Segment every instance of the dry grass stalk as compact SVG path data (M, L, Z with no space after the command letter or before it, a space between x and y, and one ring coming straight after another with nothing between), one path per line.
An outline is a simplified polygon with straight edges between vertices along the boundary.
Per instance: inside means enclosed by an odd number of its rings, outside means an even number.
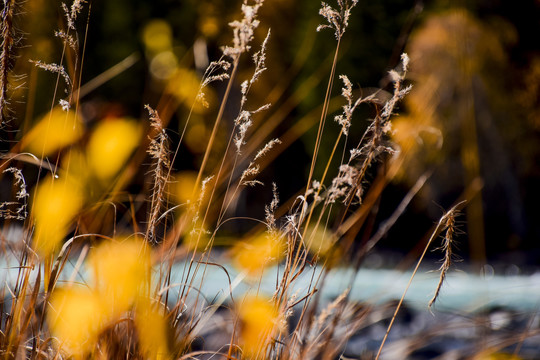
M384 144L384 136L391 131L391 126L390 119L394 112L396 105L412 90L412 85L403 88L403 84L408 70L409 58L407 54L403 53L401 57L402 61L402 74L392 71L390 72L394 85L394 91L391 99L386 102L381 112L379 112L374 120L368 128L364 135L367 139L364 144L362 140L357 148L351 152L351 156L349 162L363 157L362 163L359 169L355 180L355 184L350 191L347 197L347 209L351 204L355 198L361 201L362 187L362 183L368 170L376 158L384 153L394 153L393 148Z
M12 173L14 178L14 186L18 187L18 192L14 195L17 201L0 203L0 218L8 219L25 220L28 214L27 209L27 200L29 196L25 180L23 174L21 170L13 167L10 167L3 171L3 173ZM14 209L12 208L17 207Z
M337 42L331 69L321 113L316 139L315 146L313 154L304 197L307 198L307 192L312 182L316 163L323 134L331 96L341 41L341 39L347 27L351 9L357 4L357 0L338 0L338 11L322 1L319 13L328 21L329 25L319 25L317 31L327 28L334 29ZM332 160L333 154L327 162L327 169ZM310 212L307 221L308 225L313 212Z
M74 0L70 7L66 4L62 2L62 7L67 24L67 30L61 30L55 31L55 36L62 40L63 45L63 49L60 62L59 64L53 63L45 63L39 60L28 60L33 64L39 68L56 74L63 79L66 87L65 87L64 91L67 96L67 98L59 100L59 104L64 111L68 111L71 107L72 103L75 102L74 95L75 86L77 86L76 82L71 79L76 78L74 74L78 71L79 58L78 47L79 46L77 37L70 34L70 32L75 32L76 28L75 23L79 14L82 10L86 0ZM74 54L73 59L74 63L72 68L73 72L72 77L66 70L63 64L66 53L70 48Z
M227 72L230 68L232 64L228 61L223 59L219 59L221 60L211 62L205 71L202 81L197 94L196 98L203 106L208 108L209 104L206 100L204 90L207 86L214 82L219 81L224 81L230 78L230 76ZM223 72L216 74L216 72L220 72L221 71Z
M445 233L442 245L439 249L444 252L444 259L439 269L440 273L439 281L434 294L428 304L429 310L438 298L446 276L450 268L454 261L454 255L453 251L454 243L454 237L458 229L456 223L456 217L461 214L457 206L462 204L460 203L445 214L444 229Z
M166 202L165 195L165 190L168 184L171 164L169 159L170 155L169 144L169 140L158 113L147 105L146 108L150 115L151 126L156 133L155 137L151 140L148 151L154 162L153 168L151 173L153 181L150 211L146 236L146 240L152 242L157 242L156 234L156 230L162 209Z
M314 211L315 205L318 201L321 187L316 190L314 197L314 202L309 210L307 202L308 193L312 191L311 186L323 135L332 92L339 51L342 37L347 27L351 9L357 4L357 0L348 1L338 0L338 10L332 8L323 2L320 9L319 13L328 21L329 25L321 25L316 29L319 31L325 28L332 28L334 29L337 42L335 50L328 82L324 101L322 107L309 173L305 189L304 196L299 197L300 205L296 214L288 216L288 226L291 230L289 243L292 244L305 241L309 225ZM287 269L283 278L282 295L283 297L292 280L302 272L306 263L307 252L300 245L291 257L287 259ZM327 162L323 177L320 183L323 183L339 142L340 133L330 157ZM302 314L304 314L309 302L306 300ZM321 218L324 212L325 211L321 211ZM293 339L293 344L297 339ZM303 225L303 231L300 230Z
M441 217L425 247L423 252L420 257L415 268L399 301L386 332L384 337L382 341L377 354L375 360L378 360L381 354L386 341L391 330L397 315L400 309L409 288L424 258L427 251L430 247L435 238L445 229L449 229L445 226L447 226L449 219L455 228L455 223L452 223L457 215L458 211L465 205L465 201L461 201L453 207ZM443 284L439 282L438 290L440 290L439 287Z
M83 6L86 2L86 0L74 0L72 4L68 9L68 6L64 3L62 3L62 7L64 11L67 22L68 28L72 30L76 30L75 24L78 14L82 11L83 7Z
M250 44L253 39L255 29L259 26L260 22L257 18L259 9L263 4L265 0L254 0L254 5L248 5L248 0L244 0L242 6L243 19L239 21L232 21L229 25L233 30L233 46L226 46L223 50L223 55L233 59L232 69L232 73L229 77L215 78L218 80L228 79L228 84L221 102L220 106L204 155L202 162L199 168L196 184L200 182L206 169L208 159L212 151L214 142L221 122L234 80L236 76L241 55L250 50ZM229 69L229 65L225 65L221 63L221 67ZM198 189L196 186L194 195ZM216 65L209 64L214 68Z
M0 58L0 126L2 126L5 121L8 112L9 98L8 100L9 80L9 75L14 63L14 58L13 49L18 41L15 27L13 23L15 15L16 15L19 2L12 0L3 1L4 4L1 15L0 33L2 38Z
M249 180L247 179L252 178L259 174L260 170L260 166L255 162L258 160L271 150L274 146L282 142L278 139L273 139L265 145L265 147L258 152L253 160L249 164L247 169L243 171L239 181L239 184L243 186L254 186L258 184L263 186L263 182L253 179Z
M224 55L228 56L235 60L243 53L250 51L250 44L253 39L255 29L259 26L260 22L257 18L258 12L260 8L263 4L265 0L254 0L252 5L248 5L249 1L248 0L244 0L241 8L244 15L243 19L239 21L234 21L228 24L233 30L233 47L226 46L223 50Z
M252 115L268 109L271 104L266 104L253 111L245 110L245 106L247 101L247 98L253 84L258 80L260 76L266 69L265 63L266 57L266 49L270 34L270 30L268 30L267 35L264 40L259 51L253 55L253 60L255 64L255 69L250 79L245 81L241 85L241 98L239 114L238 115L234 122L235 126L238 130L237 134L235 135L234 142L239 155L242 147L245 143L245 139L247 131L252 125Z
M321 7L318 13L328 21L328 25L320 25L317 27L317 31L327 28L334 29L336 40L339 41L345 32L348 26L348 22L352 8L356 6L359 0L338 0L338 8L336 9L323 2Z
M63 78L66 85L69 89L72 85L72 81L69 75L65 69L63 65L61 65L54 63L43 63L42 61L38 60L31 60L29 61L37 67L46 71L48 71L57 74Z
M265 206L265 221L268 233L273 233L277 232L277 227L276 223L275 214L279 204L279 197L276 184L272 183L273 198L270 204Z
M341 129L321 180L313 180L314 167L319 165L318 156L330 102L341 39L347 28L351 10L358 0L338 0L336 9L322 2L320 13L328 23L317 29L333 28L337 42L324 100L306 189L294 202L281 227L277 184L272 184L273 199L265 208L264 221L258 220L262 227L266 226L265 239L271 238L277 245L270 249L257 252L250 259L254 263L271 263L286 257L277 274L274 296L268 301L272 326L278 325L279 333L265 330L268 324L263 324L262 349L252 349L255 358L303 358L334 359L364 320L365 309L348 303L349 287L325 308L318 312L319 292L326 278L326 271L334 265L321 254L321 245L316 253L310 255L310 245L318 227L331 236L330 254L340 253L336 247L345 227L343 222L354 199L358 201L363 212L367 213L373 204L368 195L362 205L367 171L383 153L394 153L394 148L386 141L391 119L397 105L411 88L403 86L409 60L405 53L402 57L402 72L390 71L390 77L394 84L393 96L383 104L376 101L375 95L354 99L352 82L344 74L338 77L344 83L340 93L346 101L341 114L334 117ZM258 153L254 152L269 135L250 141L251 150L245 151L254 158L240 175L235 167L242 163L242 150L247 141L253 115L269 108L269 104L247 111L248 98L252 86L266 69L266 50L270 35L269 30L259 50L252 56L255 68L251 77L240 85L239 110L217 175L202 180L238 69L240 56L250 52L256 28L260 25L257 16L264 0L244 0L242 6L243 19L230 23L234 37L232 46L224 48L222 58L210 64L199 85L196 100L208 107L203 90L214 81L228 81L193 189L194 196L177 207L184 211L174 226L181 223L181 230L174 232L172 246L160 246L163 254L158 260L171 259L167 267L161 267L158 285L146 279L135 300L130 297L119 318L106 322L107 326L96 338L91 353L81 356L137 358L146 356L137 348L146 338L136 331L138 306L148 306L147 311L159 308L162 341L170 343L173 354L160 355L165 358L194 358L200 355L249 358L249 344L237 345L241 339L250 339L246 325L238 327L238 320L231 320L230 342L219 350L192 352L191 342L211 325L210 320L229 297L234 304L232 290L244 280L246 268L232 282L226 268L210 260L213 244L221 225L232 219L224 219L229 205L238 199L242 186L263 184L255 178L264 166L260 160L281 142L276 139L269 141ZM33 311L40 288L40 271L34 285L30 280L31 266L38 265L26 261L32 254L30 249L23 256L15 289L7 288L11 293L14 305L6 322L6 331L0 333L0 350L6 349L6 357L22 358L21 351L32 336L37 345L31 351L32 358L62 358L72 356L59 351L52 338L44 339L48 334L42 325L45 317ZM172 169L166 126L156 110L146 106L150 115L151 139L147 152L153 160L151 172L151 194L146 221L145 242L157 243L162 224L165 234L170 234L167 225L160 222L176 208L164 211L167 204L167 187ZM361 103L371 103L377 106L377 115L346 161L344 147L337 175L328 187L324 185L334 155L339 152L342 137L348 138L354 112ZM75 231L79 233L66 242L51 268L54 255L45 261L46 297L55 291L75 239L90 237L106 242L113 240L104 235L85 232L83 214ZM443 246L445 258L440 270L440 280L429 307L437 300L452 260L452 245L456 229L455 219L460 203L443 216L425 249L441 231L446 231ZM202 290L206 280L206 268L211 265L221 268L229 279L230 294L223 294L214 304L207 303ZM75 23L85 1L75 0L70 7L62 4L68 29L54 34L64 42L64 51L78 52ZM26 218L26 185L20 169L8 168L18 189L16 196L18 202L10 203L6 213L0 204L0 215ZM395 211L368 243L368 250L384 236L426 181L429 175L420 178ZM76 71L65 71L63 53L59 65L33 61L37 67L53 72L64 79L68 94L72 97ZM134 200L129 193L130 209L126 211L126 222L132 221L134 233L138 232L136 215L144 194ZM305 294L298 295L297 280L311 270L313 263L325 269L318 275L314 269ZM343 217L333 233L328 226L341 200L345 205ZM172 283L174 265L178 259L186 259L186 266L178 284ZM303 307L296 327L288 331L285 320L292 316L295 305ZM405 296L405 290L381 345L380 352ZM179 240L190 236L195 240L193 248L186 240L185 246L177 250ZM313 231L307 229L316 208L320 212ZM4 110L6 82L1 82L0 104ZM150 298L149 286L156 287L158 299ZM4 35L3 54L12 51ZM67 111L72 102L60 99L60 105ZM88 248L84 248L76 267L78 271ZM168 290L179 287L176 300ZM424 256L424 251L410 280L410 284ZM255 326L260 314L254 311L253 322ZM262 283L256 279L251 284L254 289ZM233 145L237 148L234 156L228 151ZM386 177L376 188L385 188ZM223 204L216 204L216 199L223 195ZM235 163L228 168L224 166L226 160ZM122 276L118 283L123 284L128 276ZM186 304L195 297L192 309ZM15 1L3 1L6 8ZM223 184L228 176L229 181L223 192ZM4 21L1 30L5 31L8 22ZM71 278L68 286L77 285ZM7 67L0 67L3 76ZM207 190L211 193L208 200L205 196ZM373 197L380 198L381 190ZM96 283L103 280L96 276Z

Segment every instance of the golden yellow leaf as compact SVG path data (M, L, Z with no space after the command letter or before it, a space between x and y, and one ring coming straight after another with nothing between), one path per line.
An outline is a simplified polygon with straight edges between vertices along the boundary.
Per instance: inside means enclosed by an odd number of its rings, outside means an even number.
M252 276L256 276L261 274L264 268L275 264L283 258L285 254L285 244L283 238L277 235L271 235L266 233L262 233L248 241L238 243L233 250L233 263L239 268L247 272L248 275Z
M60 107L56 107L50 112L44 115L32 129L21 139L22 149L32 153L39 157L44 156L50 156L62 148L71 144L79 140L83 133L83 127L79 116L73 111L63 111Z
M57 337L60 342L59 346L63 349L73 354L81 354L90 351L95 344L100 331L106 318L102 302L98 296L89 290L80 288L75 289L61 290L56 291L51 297L47 320L53 336Z
M163 314L153 307L147 302L142 302L138 308L135 320L135 322L139 336L141 349L142 351L148 359L169 359L170 357L168 346L167 321Z
M74 218L81 209L83 204L84 197L81 188L74 180L69 177L64 175L57 178L50 176L42 181L37 188L34 198L33 209L33 217L35 221L35 227L33 243L34 250L41 256L46 257L50 255L58 249L60 243L67 233Z
M135 120L128 118L107 118L102 121L92 133L87 149L87 154L88 164L90 168L97 177L102 180L109 180L119 172L139 143L141 138L141 127Z
M265 347L276 333L279 327L279 313L277 309L270 300L260 297L255 297L247 296L237 310L238 315L240 322L240 343L246 358L263 358Z
M150 283L151 267L150 254L150 250L144 242L133 239L127 239L122 241L107 242L102 244L92 252L88 260L89 267L93 271L94 279L94 288L99 293L111 315L115 317L125 312L141 297L145 296Z

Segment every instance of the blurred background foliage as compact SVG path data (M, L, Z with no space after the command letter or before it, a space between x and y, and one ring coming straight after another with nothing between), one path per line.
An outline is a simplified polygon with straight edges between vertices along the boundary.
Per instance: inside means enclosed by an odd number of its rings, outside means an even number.
M509 1L425 1L382 0L361 2L353 11L342 45L336 74L348 74L359 94L370 94L375 87L389 90L387 71L398 66L400 53L407 51L411 58L410 80L414 87L394 120L395 140L407 159L398 180L385 192L374 219L381 222L393 211L410 185L427 169L436 169L427 187L380 246L409 252L441 215L440 207L447 208L464 193L470 195L463 240L461 256L482 262L488 258L520 263L537 263L540 259L540 189L540 52L538 38L540 31L540 2L536 0ZM227 24L239 17L240 0L94 0L78 18L77 31L83 64L76 64L69 52L63 55L61 41L54 37L54 30L65 27L60 1L32 0L25 3L17 25L25 35L18 52L20 58L59 63L64 55L70 72L82 65L81 85L95 83L119 63L124 65L120 72L82 95L80 107L86 128L94 128L101 119L113 116L146 119L145 104L164 107L172 142L178 141L194 99L199 80L209 62L221 57L220 47L231 43L231 31ZM246 164L261 144L273 137L280 137L284 144L270 155L271 164L261 176L266 188L250 191L237 206L238 212L263 219L264 206L271 198L270 183L276 182L283 202L304 186L335 43L332 31L315 32L316 26L324 20L317 14L321 3L311 0L267 0L260 12L260 22L254 48L263 40L269 27L272 31L267 56L268 69L253 88L248 107L255 108L271 101L273 108L257 118L250 135L256 148L250 148L249 141L244 154ZM24 61L17 61L14 74L26 74L24 85L13 94L13 120L3 134L3 150L7 150L51 108L51 96L58 85L61 98L64 84L56 82L56 75L45 72ZM180 184L186 184L200 164L224 88L220 83L206 93L210 107L195 106L175 167ZM353 143L359 140L375 110L367 105L356 114L349 139ZM340 127L328 120L320 157L327 158ZM238 109L239 91L237 86L232 95L223 126L227 135ZM238 83L251 76L253 68L248 57L243 57ZM336 80L330 111L337 112L342 104ZM223 135L217 148L226 146L227 137ZM320 177L323 170L321 165L315 177Z

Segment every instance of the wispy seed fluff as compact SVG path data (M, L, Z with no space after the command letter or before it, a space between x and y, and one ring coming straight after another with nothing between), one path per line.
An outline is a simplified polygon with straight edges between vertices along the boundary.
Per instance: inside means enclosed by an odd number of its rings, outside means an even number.
M257 19L258 10L263 4L265 0L255 0L253 5L248 5L248 0L244 0L241 11L245 15L241 21L234 21L228 24L233 30L233 47L226 46L223 50L224 55L231 57L232 59L236 59L240 54L248 52L250 49L250 43L254 36L254 30L258 27L260 23Z
M320 25L317 27L317 31L320 31L325 28L334 29L336 40L340 40L348 26L348 21L350 16L350 12L358 2L358 0L338 0L338 9L335 9L323 2L321 3L321 7L318 13L328 21L328 25Z
M245 104L247 100L247 97L252 86L266 69L265 65L266 53L266 48L270 34L270 30L269 30L266 37L261 46L261 50L253 55L253 60L255 64L255 69L251 78L245 81L241 85L241 93L242 97L240 105L240 110L239 114L235 120L235 125L238 130L234 140L234 143L237 149L237 153L240 154L241 148L244 142L247 131L252 124L252 115L270 108L270 104L266 104L253 111L249 111L244 109Z

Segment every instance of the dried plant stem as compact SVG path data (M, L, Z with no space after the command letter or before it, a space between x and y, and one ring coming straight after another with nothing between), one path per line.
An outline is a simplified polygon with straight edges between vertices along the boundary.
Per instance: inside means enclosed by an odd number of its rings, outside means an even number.
M454 206L446 213L442 216L434 230L425 247L408 282L404 291L399 301L386 332L375 358L375 360L378 360L381 354L386 341L399 311L410 286L427 252L433 241L441 232L445 227L447 223L448 219L455 216L457 212L462 208L465 203L463 200Z
M79 99L84 97L96 89L104 84L122 73L137 63L140 59L140 53L134 52L113 66L97 76L78 88L75 97ZM84 55L83 58L84 61Z
M324 129L324 126L328 111L333 84L340 46L340 38L338 38L333 60L329 79L321 113L314 151L312 159L304 196L306 199L311 184L318 154ZM301 260L303 251L301 247L299 247L287 267L283 277L284 281L284 286L282 287L282 291L279 302L283 301L286 290L295 278L295 273L296 269L301 268L303 263ZM313 207L309 214L308 220L305 224L302 236L303 239L306 234L308 225L312 215ZM298 237L298 233L294 235L294 241Z
M169 180L168 176L170 172L171 164L169 158L170 153L169 149L168 138L158 113L147 105L146 108L149 112L150 116L151 125L156 132L156 136L151 142L148 151L155 163L152 173L154 182L153 187L148 225L145 238L148 241L156 242L156 230L165 198L164 198L166 186Z
M440 273L439 281L434 294L428 305L429 310L437 299L439 295L447 273L453 261L453 248L454 236L457 230L456 223L456 216L460 214L456 211L448 216L445 222L444 226L445 230L445 234L442 246L439 248L444 251L444 259L442 264L439 269Z
M220 123L222 119L232 86L237 73L240 56L237 56L234 60L232 73L228 82L227 87L218 112L210 138L209 138L207 147L201 165L200 165L195 187L193 191L193 196L197 193L198 189L198 184L201 182L208 159L212 150L213 144L219 128Z
M12 67L13 56L12 51L15 40L15 30L13 24L13 18L15 13L16 1L12 0L4 1L4 6L1 15L1 25L0 30L2 38L0 60L0 126L2 126L5 120L8 102L7 93L9 84L8 79L8 75Z
M329 158L320 181L323 185L327 175L332 161L335 154L340 141L343 134L343 130L341 130L336 140ZM309 224L315 208L315 206L312 206L308 215L306 222L306 224ZM317 227L320 222L320 220L326 209L329 203L326 200L322 211L317 222ZM322 190L322 187L318 187L315 193L315 198L317 198ZM304 237L306 234L304 231Z
M395 223L406 209L409 204L417 193L422 189L424 185L431 175L432 171L428 171L418 178L414 186L409 191L389 218L382 223L377 231L362 248L358 253L356 263L356 268L359 268L361 262L365 255L386 235L389 230Z
M340 45L340 39L338 39L335 51L330 75L328 83L320 119L319 124L316 140L314 152L313 154L307 183L306 184L306 196L312 180L314 172L316 162L318 154L324 129L324 126L328 111L335 73Z

